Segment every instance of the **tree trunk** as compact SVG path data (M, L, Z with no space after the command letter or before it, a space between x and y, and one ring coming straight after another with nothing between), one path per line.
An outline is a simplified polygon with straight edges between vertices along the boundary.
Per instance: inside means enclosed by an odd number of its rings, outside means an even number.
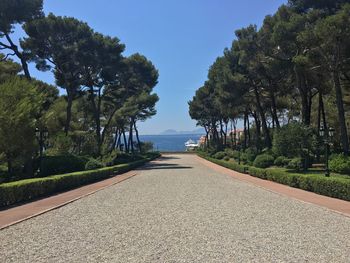
M130 143L128 148L131 149L132 154L134 154L134 149L133 134L133 120L131 120L129 131L129 143Z
M257 151L260 152L261 148L261 126L259 118L257 113L254 110L253 114L252 114L255 121L256 129L256 141L257 139L256 143Z
M5 33L5 36L10 45L11 49L12 51L13 49L14 54L18 57L21 62L22 68L26 78L29 80L31 80L31 76L28 68L28 64L26 59L24 58L23 53L22 53L18 50L18 46L14 44L12 40L9 35Z
M301 111L302 119L302 123L308 126L311 124L311 115L310 108L311 110L311 105L309 105L310 101L309 99L309 95L307 87L305 78L304 73L300 72L300 70L297 70L295 66L294 72L295 71L296 76L297 88L299 92L301 99L301 107L302 107Z
M99 91L98 98L98 102L96 105L95 96L93 85L89 87L90 98L89 98L91 102L94 118L95 124L95 130L96 138L98 149L98 156L102 155L101 154L102 147L101 132L100 112L100 93Z
M124 150L127 154L129 151L129 150L126 137L125 133L125 129L123 127L122 131L124 142Z
M270 91L270 95L272 110L272 116L277 129L281 128L280 127L280 123L278 117L277 111L277 107L275 95L273 91Z
M206 134L206 138L205 145L208 149L209 145L209 129L211 128L209 128L204 125L204 127Z
M333 78L336 95L336 103L337 105L339 122L341 135L341 141L344 154L348 155L349 153L349 143L347 131L345 116L345 113L343 101L342 89L340 81L339 72L335 71L333 73Z
M142 151L141 140L140 142L139 133L136 125L136 121L134 119L133 124L134 122L134 127L137 140L139 150L140 154Z
M247 113L245 110L244 115L244 136L243 149L246 149L247 147Z
M65 129L65 133L67 136L70 128L71 116L72 105L73 103L73 98L72 94L68 88L67 90L67 100L66 117Z
M114 135L115 136L113 142L112 147L111 145L110 153L114 150L116 149L118 140L119 138L118 133L119 135L119 131L117 128L116 131Z
M251 139L250 126L249 115L247 112L247 128L248 140L247 145L249 148L251 143Z
M271 139L269 131L266 120L265 114L260 101L260 96L256 86L255 88L254 86L254 91L255 95L257 108L259 112L261 118L262 126L265 138L265 141L266 147L271 148L272 146Z

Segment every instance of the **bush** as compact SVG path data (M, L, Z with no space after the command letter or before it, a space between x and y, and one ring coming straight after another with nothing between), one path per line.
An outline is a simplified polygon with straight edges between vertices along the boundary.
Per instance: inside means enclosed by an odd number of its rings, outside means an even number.
M227 156L229 157L237 160L239 157L239 152L237 150L233 150L229 148L226 148L225 150L226 156Z
M144 141L146 142L141 142L141 151L142 153L146 153L152 151L153 151L154 147L154 143L149 141Z
M92 170L102 168L103 166L102 162L99 161L95 159L91 159L86 163L85 168L85 170Z
M288 169L292 169L298 171L302 170L304 165L303 164L303 160L300 158L294 158L292 159L291 159L287 166Z
M290 186L313 192L319 194L331 197L345 200L350 201L350 179L335 177L326 177L322 176L301 174L291 173L271 168L265 169L258 168L245 166L236 164L236 163L213 159L202 153L198 155L212 162L230 169L240 172L244 173L248 171L250 175Z
M247 148L249 149L246 149L244 153L241 153L241 158L242 162L243 162L249 165L252 165L257 155L257 154L256 150L252 148Z
M286 160L287 158L283 156L280 156L276 158L274 162L274 165L280 167L282 167L286 165Z
M345 156L341 154L337 155L333 155L329 163L329 167L332 172L334 172L342 174L346 174L350 175L350 158Z
M213 157L216 159L221 160L226 156L226 153L224 152L219 152L215 153Z
M46 156L42 159L40 176L45 177L45 176L61 174L68 173L85 170L85 167L86 163L90 160L86 157L82 157L74 155L63 155L61 156Z
M229 156L225 156L224 159L225 161L229 161L230 159L230 157Z
M255 177L256 177L263 179L267 179L266 173L266 169L264 169L253 167L249 167L249 171L248 169L249 174Z
M123 164L111 167L107 167L99 169L52 176L41 178L28 179L9 183L0 184L0 207L14 204L20 202L28 201L40 197L46 196L51 194L68 190L73 188L91 183L108 178L108 177L123 173L139 166L150 160L157 158L160 155L156 153L149 155L144 159L127 164Z
M284 126L279 129L274 133L273 142L273 146L272 150L276 156L285 156L291 158L298 156L305 156L305 153L312 151L312 147L315 143L315 139L310 128L299 123L291 123Z
M314 192L319 194L341 199L350 201L350 180L348 179L336 177L327 177L314 175L296 174L280 171L272 169L267 169L267 179L279 183L302 189L308 191Z
M238 164L232 161L228 161L220 160L212 158L205 153L201 152L197 153L199 156L209 161L217 164L232 170L234 170L238 172L245 173L248 171L248 166Z
M274 157L270 155L266 154L261 154L263 155L258 155L254 161L253 165L256 167L261 168L266 168L272 166L274 163Z
M135 161L142 159L142 156L138 155L133 155L126 153L118 153L116 157L113 161L113 165L121 164L130 162Z

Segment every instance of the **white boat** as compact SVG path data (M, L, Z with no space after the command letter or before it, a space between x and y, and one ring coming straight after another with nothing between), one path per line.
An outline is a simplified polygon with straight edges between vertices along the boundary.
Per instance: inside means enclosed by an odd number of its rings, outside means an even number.
M188 140L185 144L185 148L186 146L187 150L192 150L198 147L200 145L194 141L190 139L191 140Z

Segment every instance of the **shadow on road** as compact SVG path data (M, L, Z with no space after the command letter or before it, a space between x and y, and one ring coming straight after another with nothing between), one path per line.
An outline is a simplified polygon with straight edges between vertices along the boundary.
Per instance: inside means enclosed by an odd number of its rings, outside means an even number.
M156 159L160 161L168 160L172 160L181 159L179 157L171 156L163 156L163 155L160 157Z
M154 162L149 164L144 167L140 168L140 170L148 170L165 169L171 170L174 169L191 169L194 167L188 166L183 166L178 164L168 163L160 163Z

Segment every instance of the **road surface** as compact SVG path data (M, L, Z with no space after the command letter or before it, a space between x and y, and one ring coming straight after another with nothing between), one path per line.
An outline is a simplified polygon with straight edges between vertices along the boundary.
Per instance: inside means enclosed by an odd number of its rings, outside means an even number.
M336 213L321 207L279 195L212 170L206 166L194 155L166 155L159 160L139 170L137 175L125 181L65 206L0 231L0 262L221 262L350 262L350 218Z

